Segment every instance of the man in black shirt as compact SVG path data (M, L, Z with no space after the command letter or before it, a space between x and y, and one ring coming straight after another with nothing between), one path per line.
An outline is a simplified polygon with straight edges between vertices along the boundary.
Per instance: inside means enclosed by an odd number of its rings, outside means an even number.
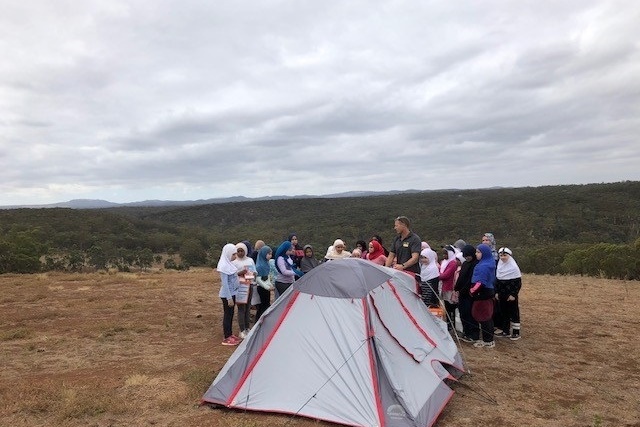
M410 220L404 216L400 216L395 219L394 226L397 235L394 241L385 265L389 267L415 275L416 281L420 284L420 274L419 258L421 250L421 238L415 233L410 230Z

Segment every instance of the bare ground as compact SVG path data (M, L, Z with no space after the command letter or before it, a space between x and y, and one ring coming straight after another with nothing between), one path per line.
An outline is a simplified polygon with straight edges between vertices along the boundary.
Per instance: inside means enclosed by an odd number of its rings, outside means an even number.
M241 426L306 426L331 424L287 416L217 410L198 406L200 398L234 349L221 346L221 304L217 296L219 282L214 271L202 269L185 272L175 272L9 275L0 275L0 426ZM523 337L520 341L500 340L494 350L478 349L463 343L461 349L469 372L454 386L455 394L441 415L436 426L640 426L640 317L639 312L640 282L574 277L526 275L521 298Z

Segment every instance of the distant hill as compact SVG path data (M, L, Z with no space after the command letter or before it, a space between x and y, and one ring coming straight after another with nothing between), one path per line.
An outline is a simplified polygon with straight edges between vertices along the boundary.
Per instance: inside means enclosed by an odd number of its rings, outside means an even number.
M375 196L399 194L408 194L429 191L453 191L451 190L411 190L394 190L381 192L377 191L353 191L320 195L300 195L290 196L282 195L251 198L243 196L237 196L222 198L216 198L180 201L168 200L148 200L124 203L118 203L97 199L75 199L64 202L38 205L12 205L0 206L0 209L16 209L31 208L35 209L50 208L93 209L99 209L117 207L139 207L190 206L251 201L282 200L293 199L328 198L367 197Z

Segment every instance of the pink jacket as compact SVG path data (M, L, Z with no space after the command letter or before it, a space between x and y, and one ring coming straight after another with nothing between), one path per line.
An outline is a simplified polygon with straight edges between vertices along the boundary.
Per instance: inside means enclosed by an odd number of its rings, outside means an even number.
M442 283L442 291L450 291L454 290L455 279L455 275L457 268L457 263L455 259L452 259L446 266L444 271L440 273L439 279Z

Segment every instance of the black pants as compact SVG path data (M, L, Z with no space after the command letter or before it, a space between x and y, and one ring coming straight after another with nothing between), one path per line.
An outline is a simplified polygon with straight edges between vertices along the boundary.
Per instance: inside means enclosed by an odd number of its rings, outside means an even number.
M280 296L293 284L291 283L285 283L277 281L275 283L276 290L277 289Z
M456 309L459 305L455 303L451 303L447 301L444 301L445 308L447 315L447 319L448 326L451 330L455 330Z
M498 301L498 305L500 306L501 318L501 322L499 326L502 330L508 333L510 331L511 323L519 325L520 321L520 314L519 309L518 296L517 295L513 301L508 301L509 294L499 294Z
M478 322L474 319L471 313L472 309L473 300L468 294L468 291L466 297L461 290L459 299L458 308L460 315L462 325L463 329L463 334L470 338L474 340L479 340L480 336L480 330Z
M257 290L261 300L261 303L258 305L255 318L256 323L263 313L270 307L270 303L271 293L270 291L260 286L258 286Z
M235 297L232 297L234 301L234 306L230 307L229 306L226 298L221 298L223 306L223 334L225 339L232 335L232 327L233 317L235 309Z
M479 322L480 324L480 328L482 332L482 340L485 342L490 342L494 341L494 323L492 318L488 320L483 322Z

